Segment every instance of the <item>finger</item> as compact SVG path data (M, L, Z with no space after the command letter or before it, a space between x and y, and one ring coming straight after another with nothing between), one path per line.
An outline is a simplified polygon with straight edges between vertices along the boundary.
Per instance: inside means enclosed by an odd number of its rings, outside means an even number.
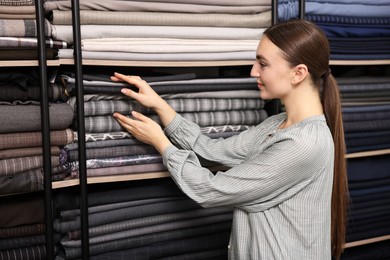
M127 117L118 113L114 113L113 115L114 117L123 127L131 132L133 132L136 127L137 121Z
M135 76L131 75L130 76L115 72L113 76L121 81L125 81L138 87L137 83L138 84L142 83L143 81L139 76Z
M148 121L152 121L152 119L138 112L134 111L132 111L131 114L133 117L140 121L147 123Z

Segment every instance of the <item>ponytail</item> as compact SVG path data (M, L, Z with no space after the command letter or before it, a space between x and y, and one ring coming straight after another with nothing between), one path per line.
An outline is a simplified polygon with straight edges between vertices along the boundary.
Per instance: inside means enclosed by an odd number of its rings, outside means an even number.
M347 173L345 156L346 152L342 117L340 96L338 86L336 81L329 69L323 76L322 103L327 123L333 136L335 153L333 185L331 204L331 230L332 252L333 259L339 259L343 251L345 239L347 220L347 210L349 202Z

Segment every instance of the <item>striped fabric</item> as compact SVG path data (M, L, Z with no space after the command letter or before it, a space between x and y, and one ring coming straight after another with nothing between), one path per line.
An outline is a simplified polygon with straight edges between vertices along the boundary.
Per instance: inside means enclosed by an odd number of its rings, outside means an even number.
M172 145L165 150L163 156L164 162L178 186L191 198L204 207L229 206L234 208L233 224L229 248L229 259L331 259L330 232L330 210L333 175L333 164L334 150L332 137L323 115L312 116L285 129L277 129L286 118L286 113L270 117L257 127L230 138L215 140L202 135L198 126L178 115L174 119L165 129L166 133L182 150ZM233 167L225 172L217 172L215 176L207 169L201 167L197 156Z

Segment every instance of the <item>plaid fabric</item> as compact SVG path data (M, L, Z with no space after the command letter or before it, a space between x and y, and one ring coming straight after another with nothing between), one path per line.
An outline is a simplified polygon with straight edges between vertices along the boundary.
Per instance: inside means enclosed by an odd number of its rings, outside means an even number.
M237 110L256 110L264 108L264 101L258 98L246 99L235 99L237 98L225 99L214 98L208 99L204 98L200 99L170 99L166 100L178 113L185 112L199 112L214 111ZM126 114L133 110L137 111L144 114L150 114L154 112L152 110L141 105L137 102L132 100L101 100L99 101L89 101L84 103L84 110L85 116L110 115L115 112Z
M36 20L34 19L0 19L0 36L3 37L37 37L37 27ZM52 27L50 23L46 18L45 20L45 33L46 37L51 37L52 33Z
M207 126L230 125L255 125L260 123L268 117L266 110L235 110L233 111L222 111L210 112L188 113L180 113L183 117L188 119L202 127ZM101 116L85 117L85 126L86 132L98 133L99 132L109 132L120 131L124 130L122 126L111 116ZM157 115L152 115L149 117L157 122L161 122L160 121Z
M0 37L0 48L9 47L38 47L38 42L37 38L29 37ZM67 48L67 43L63 41L59 40L47 39L45 41L46 47L50 48L57 49Z

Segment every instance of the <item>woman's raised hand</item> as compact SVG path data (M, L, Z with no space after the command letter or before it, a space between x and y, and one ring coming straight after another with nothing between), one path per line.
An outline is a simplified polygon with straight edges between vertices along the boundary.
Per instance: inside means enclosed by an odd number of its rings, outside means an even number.
M146 107L149 107L153 109L158 109L158 105L164 105L165 101L152 89L148 83L138 76L129 76L118 73L114 73L114 76L110 76L112 81L124 81L130 84L135 86L140 91L136 92L127 88L123 88L121 91L123 94L136 100L140 103Z

